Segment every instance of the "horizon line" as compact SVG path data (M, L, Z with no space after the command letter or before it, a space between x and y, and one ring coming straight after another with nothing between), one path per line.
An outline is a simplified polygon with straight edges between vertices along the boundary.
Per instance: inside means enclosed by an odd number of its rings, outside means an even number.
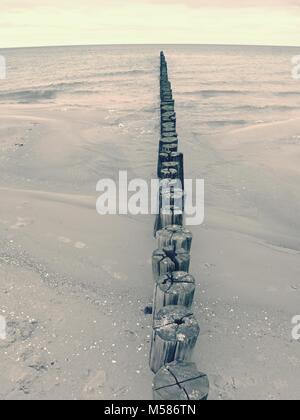
M45 45L27 46L5 47L0 47L0 50L25 49L50 48L78 47L85 47L118 46L216 46L239 47L263 47L286 48L300 48L300 45L289 45L281 44L283 45L273 44L237 44L207 43L116 43L108 44L110 43L96 44L93 43L89 44L69 44Z

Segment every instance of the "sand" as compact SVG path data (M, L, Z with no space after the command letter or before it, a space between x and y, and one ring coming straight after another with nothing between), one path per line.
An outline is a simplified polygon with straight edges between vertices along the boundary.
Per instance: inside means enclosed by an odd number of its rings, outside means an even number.
M128 169L130 175L149 178L155 174L155 162L158 137L157 114L147 121L146 133L133 121L125 122L114 112L88 108L60 107L56 105L1 105L0 140L0 287L1 291L0 312L8 321L8 339L0 341L0 399L151 399L152 375L148 367L151 326L151 316L144 315L144 309L152 299L151 255L156 245L152 237L153 216L100 216L96 212L96 183L102 177L117 177L118 169ZM195 310L202 332L194 356L199 368L209 375L211 386L210 399L299 399L299 343L292 340L292 317L300 312L300 259L299 219L300 201L299 163L300 120L291 120L269 125L259 125L217 136L193 135L181 141L186 157L186 176L205 178L206 185L206 219L204 225L193 228L194 240L191 272L195 275L198 283ZM188 132L188 121L180 121L178 130ZM131 135L134 126L136 135Z

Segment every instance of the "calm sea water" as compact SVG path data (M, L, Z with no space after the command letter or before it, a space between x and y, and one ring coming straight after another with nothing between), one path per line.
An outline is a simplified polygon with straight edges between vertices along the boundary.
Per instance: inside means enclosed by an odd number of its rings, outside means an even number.
M0 50L7 60L7 80L0 81L0 103L53 103L63 106L83 106L117 110L135 118L139 118L139 112L149 113L156 109L158 104L158 77L159 53L162 48L166 52L178 113L189 122L191 129L197 132L208 133L265 122L291 118L298 114L300 109L300 81L293 80L291 76L291 57L300 53L298 49L277 47L199 46L88 46L84 47L61 47Z

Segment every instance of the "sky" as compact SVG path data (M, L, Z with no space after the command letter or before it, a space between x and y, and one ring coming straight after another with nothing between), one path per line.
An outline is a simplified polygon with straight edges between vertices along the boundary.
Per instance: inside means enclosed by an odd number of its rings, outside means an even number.
M258 45L283 45L300 46L300 0L156 0L0 0L0 48L58 45L115 44L141 44L145 43L174 44L235 44Z

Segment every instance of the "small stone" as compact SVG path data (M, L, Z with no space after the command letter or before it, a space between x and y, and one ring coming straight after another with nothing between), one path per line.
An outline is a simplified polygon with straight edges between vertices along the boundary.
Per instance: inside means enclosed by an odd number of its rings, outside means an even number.
M152 315L153 311L153 309L152 305L149 305L145 307L144 312L145 315Z

